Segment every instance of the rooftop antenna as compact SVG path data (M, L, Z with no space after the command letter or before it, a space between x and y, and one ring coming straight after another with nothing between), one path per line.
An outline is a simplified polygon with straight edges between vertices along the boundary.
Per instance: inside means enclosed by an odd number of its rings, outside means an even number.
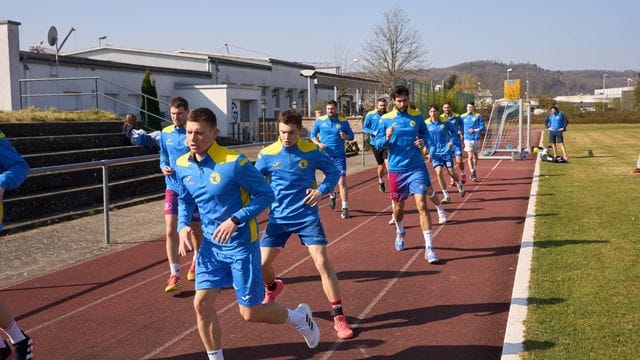
M49 45L53 46L55 50L56 68L56 76L59 76L59 69L58 54L61 48L62 48L73 31L76 29L72 27L67 34L60 45L58 45L58 34L57 30L55 26L51 26L48 32L48 36L47 38Z
M230 54L229 48L227 43L225 43L225 47L228 55L229 54Z

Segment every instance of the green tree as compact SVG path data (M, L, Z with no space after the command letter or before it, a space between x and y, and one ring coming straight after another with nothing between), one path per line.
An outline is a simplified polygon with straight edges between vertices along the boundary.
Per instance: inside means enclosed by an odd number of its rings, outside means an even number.
M155 128L160 128L160 122L161 115L155 82L151 81L149 70L146 70L144 76L141 87L141 93L145 95L142 99L140 116L142 120L148 126ZM156 115L155 117L148 114Z

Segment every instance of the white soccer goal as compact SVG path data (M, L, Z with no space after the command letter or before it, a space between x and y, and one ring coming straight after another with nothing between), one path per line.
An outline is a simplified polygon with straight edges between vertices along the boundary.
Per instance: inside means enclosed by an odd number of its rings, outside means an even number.
M529 153L530 149L530 132L531 118L530 103L522 100L512 101L499 100L494 103L492 109L490 117L486 126L486 130L479 155L480 158L511 158L519 154L522 148Z

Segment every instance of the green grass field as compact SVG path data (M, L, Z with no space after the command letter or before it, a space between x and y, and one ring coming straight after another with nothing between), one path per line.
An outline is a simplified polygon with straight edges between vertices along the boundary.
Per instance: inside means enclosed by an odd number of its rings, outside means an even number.
M100 110L89 110L67 111L60 110L53 108L44 110L33 108L28 108L18 111L0 111L0 122L43 122L66 121L107 121L122 120L118 115L111 112Z
M564 136L570 158L570 164L542 163L536 221L535 239L525 346L525 359L640 359L640 221L640 174L630 174L640 153L640 124L572 125Z

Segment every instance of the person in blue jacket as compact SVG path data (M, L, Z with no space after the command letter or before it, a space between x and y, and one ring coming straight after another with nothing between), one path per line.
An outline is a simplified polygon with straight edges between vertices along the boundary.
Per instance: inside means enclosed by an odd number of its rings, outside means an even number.
M346 176L347 175L346 168L345 141L350 141L354 139L354 134L348 122L345 118L338 115L337 110L337 103L334 99L326 102L326 110L327 114L320 117L315 120L314 125L310 133L311 140L323 151L329 156L340 172L340 177L338 184L342 205L341 216L344 220L349 218L348 205L348 190ZM331 191L329 201L329 207L334 210L336 203L336 193Z
M442 121L449 121L453 123L455 128L456 128L459 139L459 142L453 146L452 151L455 158L455 165L459 170L460 175L459 176L460 180L464 185L466 182L466 178L465 167L464 163L463 156L462 146L464 138L464 132L463 134L464 127L463 122L459 114L454 113L452 110L452 106L448 103L444 103L442 107L443 112L440 116ZM450 186L456 186L455 182L452 178L451 181Z
M377 164L378 188L380 192L385 192L385 183L383 177L386 170L385 162L386 156L386 148L378 149L373 145L375 143L376 139L384 136L384 134L379 134L377 131L378 124L381 120L381 116L387 112L387 100L384 98L379 98L376 103L376 108L367 113L363 123L363 132L369 135L373 154Z
M0 130L0 232L3 228L4 210L2 201L6 190L14 189L20 185L26 178L29 172L29 166L15 149L9 142L4 133ZM13 347L13 352L5 340L0 339L0 359L7 359L12 358L19 360L32 359L33 353L33 340L25 334L16 322L14 317L10 311L8 306L4 301L0 300L0 328L0 332L7 335Z
M558 158L557 146L559 143L563 153L562 161L568 162L568 157L565 144L564 143L563 134L567 127L568 123L566 116L561 112L559 111L557 105L552 105L545 120L544 124L549 133L549 141L552 146L554 158Z
M179 186L175 174L175 165L177 158L188 151L188 147L186 143L186 134L184 126L189 110L189 105L186 99L179 97L175 97L170 102L170 111L172 124L162 129L160 136L160 167L165 179L166 186L163 207L165 226L165 246L170 269L170 273L164 292L176 291L182 286L179 269L180 269L178 247L179 249L179 239L177 229L177 225ZM191 281L195 280L195 271L197 254L202 236L199 221L199 215L196 208L192 218L193 240L194 255L187 276L187 280Z
M481 114L475 112L475 106L474 102L469 102L467 105L467 112L460 116L463 121L464 145L464 151L468 153L468 158L467 158L470 171L470 177L472 181L477 181L477 168L478 154L481 144L481 134L485 129L484 119Z
M445 168L451 178L455 181L460 197L464 197L465 193L463 184L456 173L453 170L453 166L452 149L455 147L460 148L460 143L456 125L451 121L442 121L442 118L438 116L438 107L432 104L429 108L429 118L425 120L427 131L427 140L425 149L427 157L427 161L431 163L436 173L438 182L441 188L443 195L442 203L448 203L450 199L447 188L442 169Z
M441 224L447 223L446 214L440 203L437 193L433 190L427 169L422 154L422 149L425 145L427 133L424 119L419 111L409 108L409 90L403 86L398 86L393 89L392 97L394 105L394 109L382 116L383 121L376 131L384 133L385 137L376 142L376 147L388 146L388 160L390 191L390 195L393 205L393 216L396 228L395 249L401 252L404 248L404 241L405 231L403 223L405 201L411 193L414 197L419 214L420 224L425 243L425 257L429 263L438 263L439 261L432 244L432 228L427 205L427 196L435 206Z
M328 258L326 250L327 241L325 232L320 221L317 204L321 197L329 193L338 181L340 172L326 155L319 151L317 145L299 138L302 127L302 116L294 110L287 110L280 114L278 120L279 140L260 151L255 166L266 178L275 194L275 199L270 206L269 221L260 241L263 277L266 291L264 303L273 302L284 287L283 281L275 278L273 262L290 237L296 234L311 256L321 277L322 286L332 311L335 329L339 338L346 339L353 336L343 311L337 276ZM325 176L322 183L316 185L316 170L321 171Z
M276 302L262 304L265 295L262 279L260 250L258 241L259 229L256 217L274 202L274 194L265 179L244 155L217 144L217 118L209 108L196 108L189 113L186 124L186 135L190 151L177 158L175 173L179 191L178 225L180 240L180 254L184 256L190 247L191 217L196 206L200 212L203 239L197 258L194 305L199 333L210 359L222 359L221 330L215 304L217 295L221 288L233 285L241 314L246 321L276 324L290 323L302 334L311 349L319 344L320 331L312 317L311 309L305 304L300 304L294 311Z

